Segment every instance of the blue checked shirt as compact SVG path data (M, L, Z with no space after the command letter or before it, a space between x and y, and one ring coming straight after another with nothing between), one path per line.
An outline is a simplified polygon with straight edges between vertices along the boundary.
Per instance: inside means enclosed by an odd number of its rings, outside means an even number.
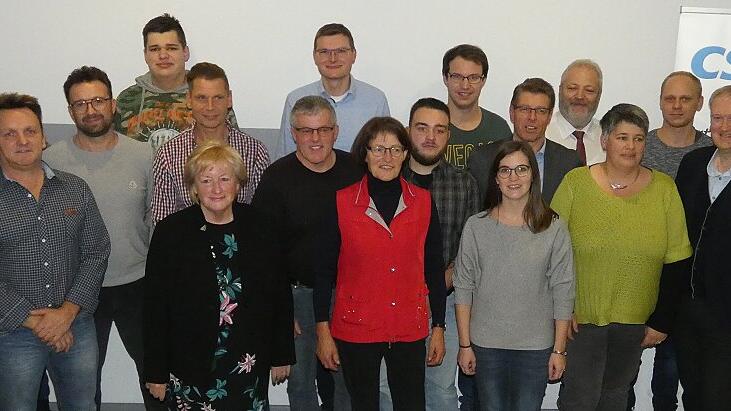
M479 204L480 196L477 182L471 174L457 168L442 160L436 168L432 171L433 179L431 187L422 187L430 191L438 212L442 232L443 250L443 257L446 265L451 264L457 253L462 232L465 223L468 218L479 211L483 206ZM414 172L408 167L408 161L404 161L403 175L406 180L418 185L418 181L414 177Z
M77 176L52 169L43 163L45 175L39 201L20 184L0 174L0 336L19 328L32 309L52 307L57 308L67 300L80 306L82 315L91 315L96 309L99 291L105 273L110 252L110 239L92 194L87 184Z

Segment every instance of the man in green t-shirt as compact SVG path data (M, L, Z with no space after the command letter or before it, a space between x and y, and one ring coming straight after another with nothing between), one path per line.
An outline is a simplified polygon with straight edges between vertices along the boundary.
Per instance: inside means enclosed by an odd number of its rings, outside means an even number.
M122 91L117 98L117 112L115 116L115 131L140 141L149 143L154 151L176 135L192 126L193 121L192 112L186 101L188 86L186 79L185 63L189 60L190 55L184 31L179 21L174 17L166 13L150 20L142 29L145 61L149 68L148 72L136 78L135 84ZM227 121L237 128L236 120L233 109L229 109Z
M464 168L472 151L480 146L499 140L512 137L512 133L508 124L502 117L479 106L479 97L486 80L489 66L485 53L477 46L462 44L449 49L444 55L442 68L443 80L448 92L448 106L450 110L450 131L451 137L445 153L445 159L451 164L460 169Z

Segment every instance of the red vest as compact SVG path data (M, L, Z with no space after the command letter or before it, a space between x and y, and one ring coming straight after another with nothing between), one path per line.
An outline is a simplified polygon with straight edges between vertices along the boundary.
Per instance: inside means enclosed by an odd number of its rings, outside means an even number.
M368 193L367 180L365 176L361 181L338 191L337 198L338 221L341 234L341 246L339 256L334 308L331 320L331 334L337 339L358 343L387 342L412 342L426 337L429 331L428 324L429 310L427 298L428 292L424 276L424 248L431 215L431 199L428 191L410 184L400 177L402 192L400 203L389 227L385 226Z

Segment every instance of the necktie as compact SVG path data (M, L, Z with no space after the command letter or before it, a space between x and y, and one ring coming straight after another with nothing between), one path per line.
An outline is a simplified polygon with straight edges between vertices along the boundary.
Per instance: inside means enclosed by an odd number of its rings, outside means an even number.
M586 163L586 152L584 143L583 139L585 132L580 130L576 130L572 133L576 139L576 151L578 154L581 161L585 166Z

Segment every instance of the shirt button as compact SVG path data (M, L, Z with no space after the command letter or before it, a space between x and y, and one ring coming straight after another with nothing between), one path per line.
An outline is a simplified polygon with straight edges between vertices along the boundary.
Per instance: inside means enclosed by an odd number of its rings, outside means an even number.
M45 286L46 288L50 288L50 284L46 284Z
M28 193L27 196L28 198L32 198L32 194Z
M43 217L39 216L37 218L39 221L43 219L41 218Z
M40 242L45 243L46 241L46 239L44 238L40 240L42 241Z
M46 268L49 264L48 262L47 262L45 262L43 263Z
M47 307L51 308L52 306L52 304L48 304Z

